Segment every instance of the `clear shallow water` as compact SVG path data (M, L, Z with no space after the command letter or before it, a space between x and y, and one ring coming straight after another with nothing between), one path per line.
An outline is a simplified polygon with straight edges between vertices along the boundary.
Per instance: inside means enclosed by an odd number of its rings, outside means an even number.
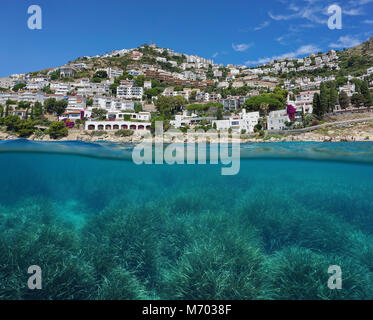
M221 176L219 165L134 165L130 159L131 146L109 144L65 143L34 143L19 140L0 142L0 299L297 299L373 299L373 143L290 143L243 145L240 173L234 176ZM43 269L43 289L38 291L27 290L27 267L35 264ZM342 269L342 290L330 290L327 285L329 265L339 265Z

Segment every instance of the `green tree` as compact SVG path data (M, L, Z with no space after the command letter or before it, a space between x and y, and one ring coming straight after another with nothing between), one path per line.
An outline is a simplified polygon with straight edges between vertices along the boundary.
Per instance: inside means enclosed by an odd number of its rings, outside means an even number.
M59 79L60 77L60 71L59 69L51 73L50 74L50 79L54 81Z
M56 103L56 99L54 98L48 98L50 99L46 99L44 103L44 109L45 109L47 113L51 114L55 111L54 110Z
M5 115L6 116L8 116L9 112L11 109L10 105L14 105L18 103L17 102L13 100L8 99L6 102Z
M142 104L139 102L135 102L134 105L134 109L136 113L141 112L142 110Z
M54 107L53 111L58 115L56 116L61 116L66 110L68 103L66 100L61 100L55 103Z
M106 118L107 110L98 108L93 108L92 110L92 114L93 118L98 118L100 120L105 120Z
M284 102L283 104L282 97L278 99L277 95L265 94L261 94L263 95L255 96L251 97L244 102L243 108L245 108L249 111L261 111L262 114L266 114L270 111L278 110L283 108L284 106Z
M109 87L111 91L112 94L115 95L117 91L117 87L120 85L117 83L112 83Z
M146 79L144 75L139 75L139 76L135 78L135 86L138 87L143 87L144 85L144 83Z
M183 97L179 96L172 97L158 96L158 98L155 104L156 107L161 116L165 119L170 119L172 115L173 115L182 110L183 106L185 106L187 102L186 101Z
M318 118L322 118L322 117L324 113L321 107L320 99L320 95L317 93L315 93L313 99L313 114L317 116Z
M320 88L320 116L322 117L324 114L328 109L329 105L329 91L325 84L326 83L321 83Z
M276 95L280 97L283 97L281 98L283 99L279 100L285 104L287 100L288 92L288 91L283 89L279 86L276 86L273 92Z
M166 131L170 128L170 123L169 119L166 119L162 116L154 116L156 117L152 117L151 122L151 132L154 133L155 131L155 122L159 121L163 122L163 130Z
M336 105L338 101L338 91L336 89L336 85L334 81L332 81L330 85L330 87L329 106L328 110L331 112L332 112Z
M43 87L42 91L47 94L52 94L53 92L50 88L50 86L47 86Z
M217 120L223 120L223 107L221 106L220 105L217 109L216 116Z
M349 98L346 92L342 90L339 95L339 103L341 107L341 108L346 109L349 105Z
M107 72L103 70L99 70L101 71L97 71L94 75L93 78L95 78L106 79L108 76Z
M25 138L31 136L35 131L35 129L34 124L32 120L29 120L25 121L21 121L21 122L18 127L18 135L21 137Z
M26 84L24 83L18 83L20 84L16 84L12 89L15 93L16 92L20 90L21 89L25 88L26 86Z
M43 110L43 106L40 102L36 102L34 105L34 110L33 110L35 118L36 117L38 117L43 115L44 114Z
M189 97L189 101L192 102L196 101L196 98L197 92L193 90L190 95Z
M92 83L101 83L102 79L98 77L93 77L91 80Z
M360 93L356 93L352 95L351 99L351 103L357 107L360 107L363 103L364 105L365 99L365 97Z
M65 125L65 123L61 121L62 122L53 122L49 128L47 132L53 140L54 139L58 139L64 137L68 135L68 130Z
M22 123L22 121L18 116L14 115L7 115L9 116L5 116L4 123L4 124L7 128L7 131L15 131L17 132Z
M367 81L363 81L361 85L361 93L364 98L364 102L363 102L365 107L369 107L373 105L373 100L371 94L369 90L368 82Z
M336 78L336 83L337 87L340 87L345 85L346 83L347 85L348 79L345 77L341 76Z
M93 104L93 99L92 98L88 98L86 102L87 107L88 106L92 106Z
M163 90L163 89L159 87L153 87L155 88L148 89L144 91L144 95L149 99L151 99L153 97L157 96L164 91Z

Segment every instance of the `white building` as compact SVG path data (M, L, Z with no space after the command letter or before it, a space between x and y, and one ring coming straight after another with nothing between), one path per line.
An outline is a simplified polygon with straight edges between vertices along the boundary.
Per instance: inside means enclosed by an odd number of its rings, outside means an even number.
M43 83L28 83L26 87L27 90L42 90L44 87Z
M84 110L86 107L86 100L84 97L80 96L69 96L67 99L68 104L67 109L68 111L79 110L77 111Z
M152 82L150 81L144 81L144 89L151 89L152 87Z
M107 114L107 118L111 120L115 119L118 120L129 120L144 121L148 121L148 123L151 119L151 113L149 112L129 113L127 112L110 112Z
M267 129L270 130L283 130L290 129L286 124L290 123L291 121L288 114L286 109L282 109L284 110L278 110L270 112L268 117L267 118ZM302 109L298 108L296 108L295 118L294 122L298 124L302 122Z
M351 98L352 96L355 92L355 84L353 83L349 83L344 86L341 86L339 89L339 93L343 91L346 92L347 96Z
M3 88L8 89L14 86L14 80L12 78L8 77L0 77L0 88Z
M110 68L102 69L97 69L97 71L105 71L107 74L109 79L111 79L119 77L123 75L123 70L118 69L114 69L109 67Z
M96 96L93 100L93 108L105 109L105 110L113 112L113 111L117 111L134 110L134 103L133 101L129 101L118 98L101 96Z
M79 70L83 69L87 69L88 68L86 64L84 63L75 63L77 64L73 64L72 66Z
M60 76L63 77L71 77L75 74L76 70L74 67L70 66L64 66L60 68Z
M274 111L270 112L268 117L267 118L267 129L270 130L283 130L287 129L287 127L285 123L290 122L288 115L286 110L276 110L278 111Z
M115 121L86 121L85 124L85 130L89 131L96 130L114 131L123 130L129 130L140 131L144 132L151 129L151 122L136 122L117 120L113 120Z
M123 75L123 70L117 69L107 68L108 79L109 77L110 79L119 77Z
M117 97L120 97L128 99L133 99L131 98L140 99L141 101L144 91L145 90L141 87L134 87L118 86L117 89Z
M164 57L158 57L157 56L156 61L166 63L167 61L168 60Z
M308 91L300 92L300 94L296 95L295 105L296 109L301 108L305 114L310 113L310 115L313 111L313 99L315 94L318 93L319 95L320 91L319 90L316 90L312 91ZM290 100L289 103L287 104L291 104Z
M70 84L64 83L51 83L50 85L50 89L54 91L56 95L67 95L67 94L70 90Z
M259 112L253 112L247 113L245 108L242 112L225 120L213 120L212 123L213 127L216 127L217 130L225 130L232 129L232 131L241 133L243 130L246 133L253 133L255 127L258 123L260 117Z
M73 121L80 120L81 118L81 111L66 111L66 112L62 114L59 118L60 121L64 119L68 119Z

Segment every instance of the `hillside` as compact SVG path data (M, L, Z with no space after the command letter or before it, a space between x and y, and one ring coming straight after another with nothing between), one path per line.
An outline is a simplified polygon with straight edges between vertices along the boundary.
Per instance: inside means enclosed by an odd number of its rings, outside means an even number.
M367 74L367 69L373 67L373 37L367 41L355 47L338 51L331 50L325 53L320 52L300 59L294 58L283 59L265 64L254 68L248 68L230 65L224 66L215 64L210 60L186 54L177 53L170 49L157 47L154 44L150 46L146 44L134 49L124 49L92 57L84 56L68 62L68 65L85 65L75 72L73 79L63 78L65 82L77 80L83 78L93 79L97 70L110 68L127 72L141 70L143 75L148 68L162 70L170 73L174 76L188 80L213 80L217 82L228 81L241 78L251 73L260 79L270 78L279 80L281 84L286 80L291 80L294 84L295 79L308 77L312 79L316 77L328 78L332 76L337 77L345 77L349 76L358 77ZM50 68L41 72L34 72L33 77L40 73L47 74Z
M355 76L359 76L366 73L367 69L373 66L373 37L367 41L355 47L350 48L350 49L339 52L340 64L342 71L341 75L345 75L349 74Z
M369 40L355 47L353 47L347 50L348 54L351 55L358 55L366 57L373 57L373 38L372 36Z

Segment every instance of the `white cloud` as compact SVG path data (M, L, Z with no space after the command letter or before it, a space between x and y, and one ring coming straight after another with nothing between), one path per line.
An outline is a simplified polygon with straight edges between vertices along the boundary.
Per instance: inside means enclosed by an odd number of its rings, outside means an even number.
M238 52L244 52L248 50L249 48L253 46L253 44L252 43L246 44L242 43L244 44L237 44L237 45L233 43L232 44L233 51L234 50Z
M269 21L265 21L265 22L258 26L253 29L256 31L258 31L263 29L269 26L270 24L270 22Z
M356 46L362 43L362 41L358 39L348 35L344 36L341 36L336 43L332 43L328 45L332 48L348 48Z
M269 17L274 20L278 21L283 20L288 20L293 19L299 17L299 15L298 14L284 15L275 15L270 12L268 12Z
M295 51L294 52L290 52L277 56L268 57L264 58L261 58L257 60L250 60L245 62L246 65L256 65L268 63L272 61L277 60L288 58L294 58L302 56L321 51L321 49L314 45L310 44L311 45L306 45L302 46Z
M343 14L350 16L355 16L364 15L364 13L361 7L359 8L345 9L343 10Z
M373 2L373 0L350 0L350 4L353 6L358 6L368 4Z
M373 24L373 20L367 20L363 21L363 23L368 24Z
M289 14L280 14L276 15L271 12L268 12L269 17L274 20L279 21L283 20L284 21L295 19L306 19L312 22L322 24L326 24L327 20L322 18L322 14L325 10L325 8L321 6L316 6L312 1L308 1L308 5L303 8L299 8L297 5L292 4L287 8L293 12Z
M299 11L299 7L297 6L293 3L292 2L289 6L289 9L296 12Z
M275 40L280 43L282 43L285 37L283 36L281 36L275 39Z
M219 54L220 53L216 52L211 56L214 58L216 58Z

